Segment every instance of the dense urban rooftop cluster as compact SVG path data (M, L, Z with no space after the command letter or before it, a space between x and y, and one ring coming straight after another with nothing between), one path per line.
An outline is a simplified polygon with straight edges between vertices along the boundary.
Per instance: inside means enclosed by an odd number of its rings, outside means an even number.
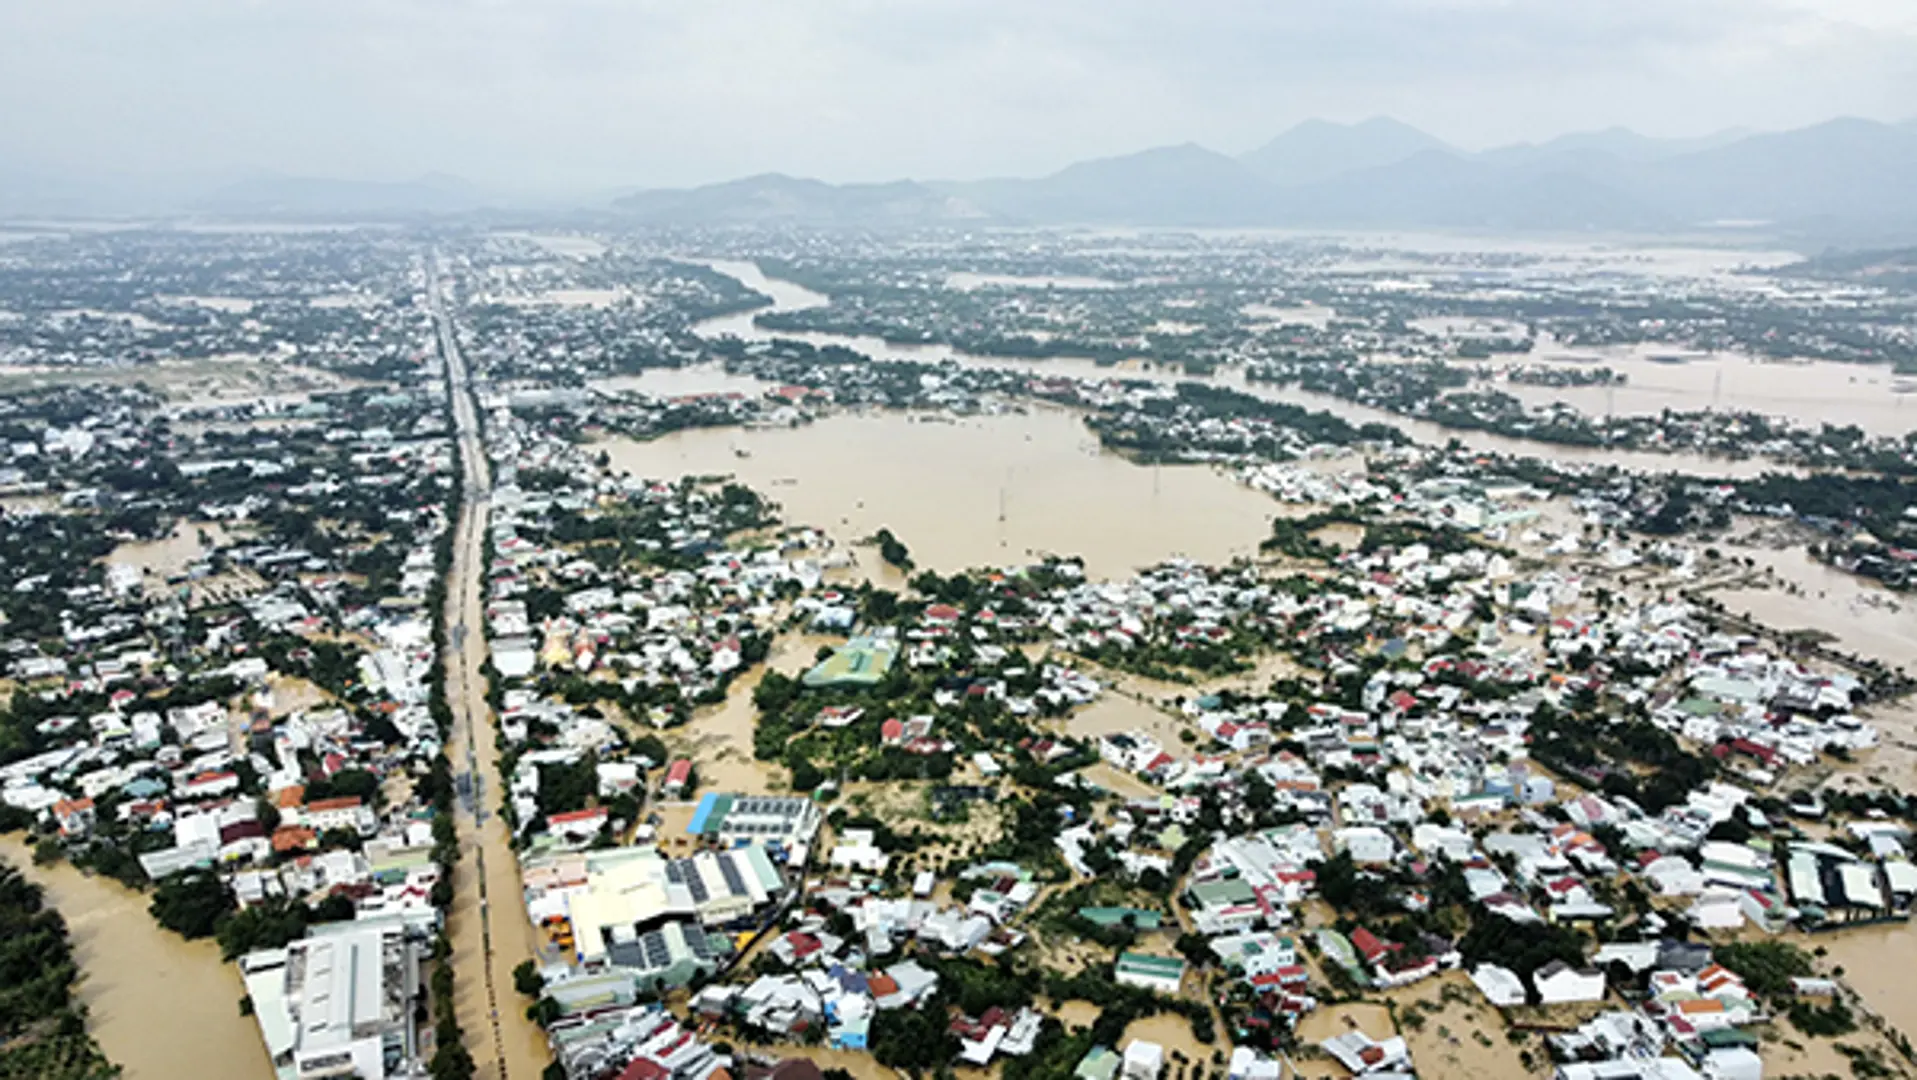
M1917 903L1911 802L1891 778L1902 670L1727 612L1713 592L1760 576L1717 545L1730 527L1786 527L1834 564L1900 584L1913 555L1898 442L1718 411L1596 421L1483 386L1577 390L1616 382L1478 364L1544 341L1752 348L1881 361L1907 345L1894 296L1859 291L1842 335L1828 285L1752 290L1743 276L1690 277L1660 293L1534 259L1423 258L1412 289L1364 248L1307 243L950 238L902 247L854 238L732 234L586 238L345 231L273 237L137 231L0 248L5 362L37 373L0 400L0 820L34 849L145 892L161 926L218 941L281 1074L464 1077L509 1037L536 1037L552 1079L808 1078L789 1058L922 1073L993 1068L1008 1080L1444 1074L1468 1025L1493 1069L1586 1078L1752 1077L1810 1045L1848 1056L1860 1076L1905 1071L1912 1049L1845 978L1836 950ZM695 427L801 427L872 409L942 418L1067 409L1106 447L1141 463L1219 469L1270 503L1269 532L1222 566L1181 557L1097 575L1074 553L1010 555L993 566L918 566L908 536L795 519L764 489L721 475L639 475L612 452ZM1548 442L1753 455L1854 471L1703 478L1441 444L1330 399ZM857 333L1016 355L1022 363L871 355L825 339L713 335L769 299L686 253L751 257L833 299L760 317L769 328ZM97 1068L82 1013L62 992L45 999L67 1042L0 1027L1 1049ZM0 874L0 919L35 943L66 939L32 891ZM724 376L729 390L654 393L642 374L667 367ZM231 353L274 358L273 382L237 360L180 372L175 361ZM42 376L59 365L129 370L82 386ZM1051 353L1128 362L1044 369Z

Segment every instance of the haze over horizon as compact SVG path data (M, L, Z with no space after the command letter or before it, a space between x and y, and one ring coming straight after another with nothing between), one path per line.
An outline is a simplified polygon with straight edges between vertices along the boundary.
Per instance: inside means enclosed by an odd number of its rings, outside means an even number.
M350 0L323 6L231 0L81 3L0 8L0 159L16 170L228 179L262 173L383 181L445 172L497 187L549 191L694 185L772 171L836 182L1047 175L1076 161L1189 142L1237 155L1306 120L1391 116L1469 151L1622 125L1649 136L1699 136L1733 127L1780 131L1846 115L1901 122L1917 111L1917 6L1900 0L1618 0L1595 6L1542 0L1352 0L1337 5L1201 0L1171 10L1145 0L825 2L626 6L597 0Z

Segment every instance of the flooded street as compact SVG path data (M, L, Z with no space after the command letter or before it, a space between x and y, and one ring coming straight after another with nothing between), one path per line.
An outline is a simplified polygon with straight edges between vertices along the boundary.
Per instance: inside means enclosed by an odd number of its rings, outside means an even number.
M431 291L461 452L463 502L455 528L445 601L445 622L458 645L442 652L447 700L455 718L444 753L454 770L463 770L472 793L455 801L460 857L453 871L453 901L446 913L445 932L457 970L452 1004L480 1080L539 1076L552 1059L543 1030L527 1016L513 991L515 966L537 955L537 936L525 908L517 854L504 816L487 806L487 789L500 773L497 725L483 691L485 649L463 646L464 635L484 627L482 575L491 473L486 454L480 448L476 408L463 380L464 365L435 285Z
M878 413L837 415L800 429L686 430L647 443L616 437L595 444L610 453L615 469L646 477L731 474L779 502L786 522L821 527L847 543L889 528L908 546L917 565L944 571L1025 563L1045 553L1085 556L1088 575L1107 579L1178 555L1215 564L1254 554L1278 505L1223 472L1200 466L1140 466L1104 450L1073 412L1045 407L1028 413L945 420L918 414Z
M45 889L48 900L66 920L81 978L76 992L89 1011L89 1028L110 1061L123 1067L126 1080L269 1080L274 1074L255 1021L240 1014L238 1004L246 992L236 967L221 962L218 946L209 939L189 942L160 927L146 910L148 898L104 877L84 875L65 863L46 867L33 866L30 849L15 836L0 838L0 855Z

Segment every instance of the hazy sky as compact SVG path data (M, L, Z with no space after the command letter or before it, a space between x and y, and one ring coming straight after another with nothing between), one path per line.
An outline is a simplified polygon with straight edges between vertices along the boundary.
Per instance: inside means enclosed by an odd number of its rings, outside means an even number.
M1470 148L1622 123L1653 134L1697 134L1728 126L1786 128L1845 114L1899 120L1917 116L1917 0L0 0L0 165L208 173L261 169L300 174L396 179L438 169L491 183L555 186L684 184L773 170L837 180L1038 175L1077 159L1190 140L1238 153L1302 119L1393 115Z

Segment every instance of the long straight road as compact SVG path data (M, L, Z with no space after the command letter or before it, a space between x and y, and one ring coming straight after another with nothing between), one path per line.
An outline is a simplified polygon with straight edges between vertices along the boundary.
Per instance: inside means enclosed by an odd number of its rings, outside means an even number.
M484 675L484 545L489 519L490 473L469 376L452 323L435 254L428 256L428 294L438 333L461 468L462 499L447 587L445 620L449 647L444 657L447 697L454 717L446 751L463 795L455 804L462 855L455 872L454 901L447 920L455 974L455 1008L480 1080L537 1080L551 1058L542 1030L525 1017L525 1002L514 989L512 971L517 964L534 956L534 932L525 914L517 859L503 817L487 810L488 791L497 785L495 726L486 698Z

